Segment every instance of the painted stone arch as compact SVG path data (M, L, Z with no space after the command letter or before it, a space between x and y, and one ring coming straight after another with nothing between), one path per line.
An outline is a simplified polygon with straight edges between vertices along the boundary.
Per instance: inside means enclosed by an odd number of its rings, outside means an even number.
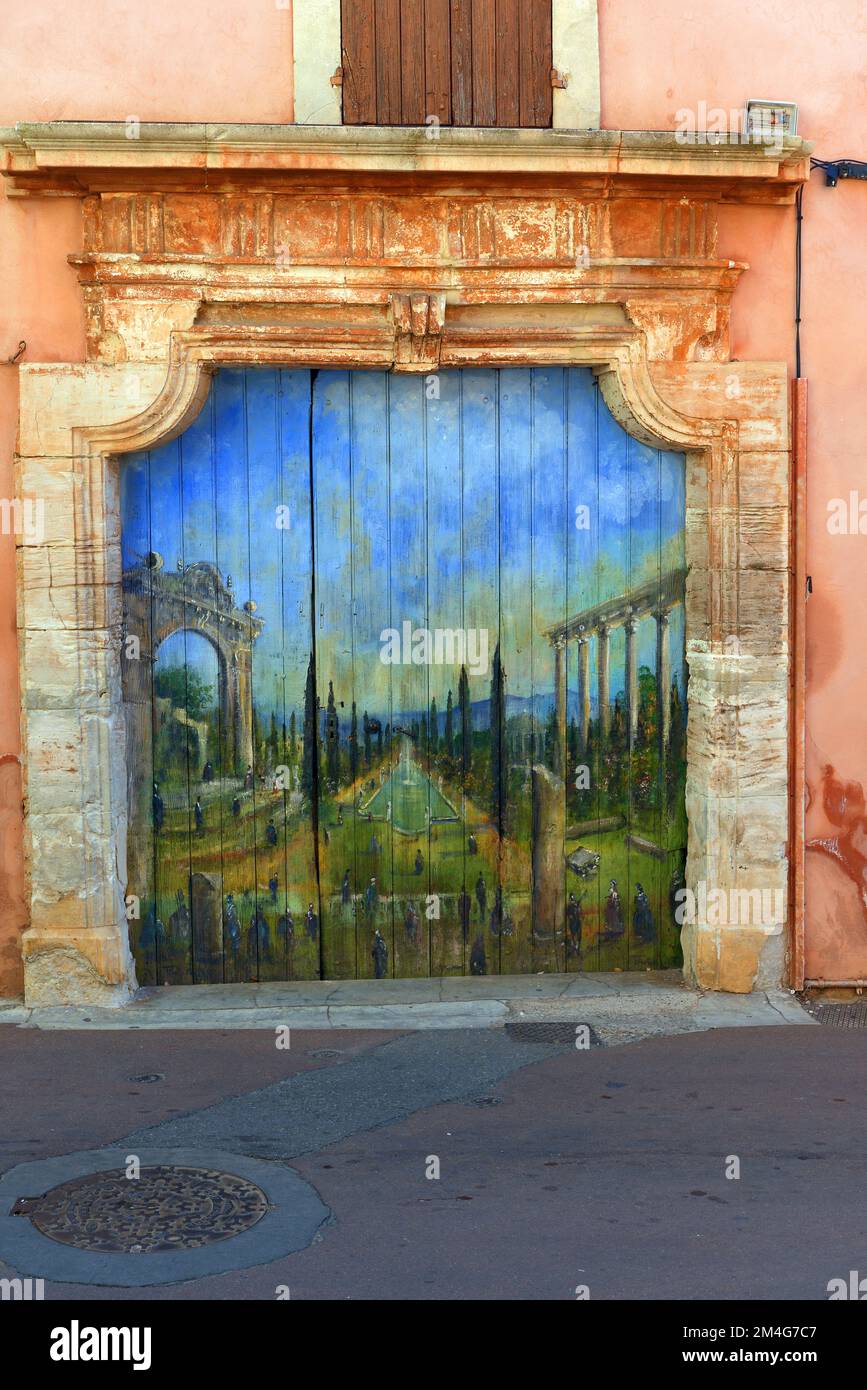
M123 578L127 637L138 637L141 662L137 674L145 683L137 703L132 689L125 691L126 700L143 705L150 700L149 686L160 646L171 636L182 631L194 632L208 641L217 655L219 678L219 699L222 727L230 731L235 766L252 762L252 732L251 645L261 633L263 622L255 616L255 603L249 601L239 609L231 586L213 563L197 561L185 567L181 561L176 572L166 571L161 553L151 550L141 562L126 569ZM124 668L127 675L137 668L129 661Z

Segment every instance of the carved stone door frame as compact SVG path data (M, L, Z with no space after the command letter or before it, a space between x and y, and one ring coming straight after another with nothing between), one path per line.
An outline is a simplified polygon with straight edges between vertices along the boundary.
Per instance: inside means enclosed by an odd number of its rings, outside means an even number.
M162 143L172 152L159 172L120 159L116 143L80 133L76 163L68 127L63 136L7 143L6 172L18 193L43 192L47 181L85 202L85 251L75 256L88 310L88 360L83 364L31 364L22 368L17 474L19 495L45 499L43 538L20 538L19 620L32 920L23 940L28 1003L120 1004L136 987L125 919L127 779L121 676L122 628L118 455L152 447L181 433L204 405L212 373L222 365L295 365L425 372L447 367L571 364L592 367L613 416L637 439L686 454L688 730L687 766L688 886L703 907L682 927L686 978L704 987L745 991L786 980L789 938L789 421L786 365L729 361L727 311L742 267L715 256L715 215L721 196L788 202L806 173L800 145L776 163L724 152L719 162L644 140L644 172L620 136L620 174L612 176L611 131L575 139L587 169L550 181L552 136L507 147L497 131L487 140L488 168L480 167L479 131L449 137L456 168L405 169L406 150L388 133L376 168L335 172L333 152L315 162L301 136L274 140L254 180L240 155L204 189L192 133ZM707 910L707 889L748 907L753 895L770 892L778 910L758 923ZM287 182L285 160L306 150L307 166Z

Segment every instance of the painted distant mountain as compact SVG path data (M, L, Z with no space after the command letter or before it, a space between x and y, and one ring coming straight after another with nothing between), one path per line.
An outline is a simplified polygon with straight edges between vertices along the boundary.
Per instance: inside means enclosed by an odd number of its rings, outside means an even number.
M554 692L538 692L531 697L506 696L506 714L507 720L524 715L535 719L539 724L544 724L554 707ZM472 728L477 731L487 730L490 723L490 701L485 699L472 702L471 706ZM413 721L420 723L425 711L418 710L393 714L395 724L411 725ZM580 706L577 692L569 690L567 697L567 721L579 719ZM445 732L445 711L438 708L438 723L440 735ZM596 716L596 698L594 692L591 696L591 718ZM459 726L459 711L455 704L453 718L456 733ZM384 725L389 721L389 716L376 715Z

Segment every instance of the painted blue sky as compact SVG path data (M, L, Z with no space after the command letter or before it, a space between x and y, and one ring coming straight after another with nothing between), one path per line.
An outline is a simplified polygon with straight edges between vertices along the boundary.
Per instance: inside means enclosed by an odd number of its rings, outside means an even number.
M252 597L265 626L253 652L254 690L261 715L300 710L314 618L322 700L333 678L337 699L381 715L425 708L433 695L443 711L449 687L456 692L457 671L440 667L384 666L379 659L381 630L409 620L417 627L488 628L490 653L499 639L511 695L526 697L553 689L553 658L543 629L671 568L683 567L684 467L681 455L651 449L628 437L607 411L589 370L577 368L442 371L436 379L438 399L428 378L368 372L314 373L312 422L314 503L310 505L311 373L305 370L234 369L217 372L205 409L182 436L156 450L124 458L121 473L123 567L157 549L169 569L207 559L232 578L238 604ZM187 660L215 683L217 664L205 638L180 633L162 646L159 663ZM683 676L683 613L677 609L671 621L672 670ZM640 663L654 665L655 623L647 618L638 625ZM623 685L623 633L612 634L612 694ZM471 678L472 700L488 697L490 673ZM577 648L569 646L569 689L577 687ZM316 567L316 613L311 615L311 552Z

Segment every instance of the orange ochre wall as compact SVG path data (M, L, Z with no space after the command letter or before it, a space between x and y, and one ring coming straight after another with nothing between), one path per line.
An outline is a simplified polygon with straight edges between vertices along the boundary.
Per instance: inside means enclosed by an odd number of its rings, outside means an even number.
M861 888L862 867L867 870L867 820L861 786L867 781L867 654L845 640L850 618L857 622L867 580L867 536L833 534L828 528L828 501L867 489L861 479L866 443L864 320L867 291L867 184L846 181L832 191L816 171L804 195L802 373L810 380L807 569L813 580L808 610L807 759L808 841L827 842L808 853L807 944L823 941L838 978L867 974L867 921ZM279 122L292 120L292 10L287 0L149 0L30 0L26 6L7 7L0 56L0 124L57 119ZM867 60L867 12L860 0L837 0L827 8L795 0L764 0L759 7L736 0L598 0L603 128L673 130L685 108L739 110L750 96L797 101L800 133L812 142L817 158L867 158L867 104L862 97ZM10 199L0 202L0 497L12 497L18 370L5 362L25 338L27 361L81 361L84 356L84 318L77 278L66 257L81 248L80 205L70 198ZM734 300L732 353L735 358L787 360L794 371L794 210L730 206L721 210L719 254L750 263ZM20 992L18 938L26 922L17 673L14 536L0 536L0 990L0 996Z

